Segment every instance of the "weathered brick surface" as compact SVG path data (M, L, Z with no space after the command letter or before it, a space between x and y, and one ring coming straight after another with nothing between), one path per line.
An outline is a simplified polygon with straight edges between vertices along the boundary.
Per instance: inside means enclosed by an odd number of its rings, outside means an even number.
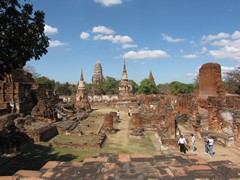
M132 155L131 156L123 154L109 154L105 153L96 158L88 158L81 162L77 162L73 163L69 162L48 162L39 172L35 171L19 171L16 177L22 177L18 179L23 179L27 178L47 180L48 179L54 180L61 179L137 179L141 180L146 179L171 179L169 180L178 179L239 179L240 177L239 171L240 167L237 165L229 161L213 161L208 163L199 157L191 154L184 156L175 154L161 155ZM120 157L113 160L116 162L111 162L113 157ZM10 179L12 177L6 177ZM13 179L16 178L12 176Z
M202 65L202 66L199 71L199 95L203 97L214 96L219 95L225 93L224 89L223 88L221 73L221 67L219 64L215 63L209 63Z

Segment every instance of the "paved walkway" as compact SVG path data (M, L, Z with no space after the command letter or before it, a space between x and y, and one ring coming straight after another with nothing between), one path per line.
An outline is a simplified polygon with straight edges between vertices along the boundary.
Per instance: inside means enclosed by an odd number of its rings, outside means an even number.
M240 148L234 147L225 147L216 143L214 144L213 149L214 154L213 158L210 158L209 154L204 154L205 150L205 146L203 140L201 139L196 135L196 147L197 149L194 153L196 154L208 162L218 161L222 161L227 160L231 161L239 165L240 165ZM190 141L190 134L193 133L192 131L188 130L182 126L180 126L181 131L188 139L188 136ZM191 154L192 154L191 150L187 152Z

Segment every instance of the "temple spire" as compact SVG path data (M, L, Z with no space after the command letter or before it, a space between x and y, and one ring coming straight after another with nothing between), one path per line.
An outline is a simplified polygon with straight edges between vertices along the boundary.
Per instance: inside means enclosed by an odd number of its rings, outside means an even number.
M154 78L152 74L152 71L150 70L149 78L148 79L153 82L155 83Z
M81 70L80 81L84 81L82 68Z
M85 89L84 79L83 76L83 72L81 68L80 82L79 80L78 90L79 89Z
M124 59L124 63L122 75L122 80L128 80L127 70L126 69L125 61Z

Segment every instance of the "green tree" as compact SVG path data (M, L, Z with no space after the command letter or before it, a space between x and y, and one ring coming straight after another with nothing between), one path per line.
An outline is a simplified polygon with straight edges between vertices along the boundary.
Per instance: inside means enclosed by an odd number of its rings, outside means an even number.
M116 78L110 77L107 76L105 80L106 81L101 82L100 85L101 88L105 94L117 94L119 91L119 85L120 81L115 79Z
M157 89L156 84L152 81L146 78L144 79L140 82L140 84L138 89L138 93L149 94L155 94L157 93Z
M68 96L72 95L71 88L70 90L71 85L67 82L62 84L59 83L59 85L57 89L56 88L56 93L60 95L64 95Z
M167 83L163 84L159 84L157 85L157 89L160 94L167 94L171 92L170 87L171 86Z
M33 58L38 61L42 55L47 53L47 47L49 46L48 37L44 33L44 13L41 11L37 11L33 12L33 6L28 3L21 3L16 0L1 0L0 3L0 50L0 78L3 79L5 75L9 73L14 69L23 68L27 61L31 60Z
M194 85L192 84L186 84L176 81L174 81L170 83L170 87L171 91L172 94L176 95L180 93L184 94L189 93L191 93L194 89Z
M137 83L133 80L128 80L131 82L133 89L133 93L136 93L137 92L139 87Z
M34 79L36 83L40 84L44 84L49 88L54 89L55 83L55 81L54 80L50 80L50 79L44 76L40 76L42 77L38 77Z
M103 91L100 84L94 84L88 83L90 84L86 83L86 90L89 95L100 95L105 93Z
M224 76L224 85L225 89L230 93L233 93L240 94L240 66L237 67L237 68L229 72L226 72Z

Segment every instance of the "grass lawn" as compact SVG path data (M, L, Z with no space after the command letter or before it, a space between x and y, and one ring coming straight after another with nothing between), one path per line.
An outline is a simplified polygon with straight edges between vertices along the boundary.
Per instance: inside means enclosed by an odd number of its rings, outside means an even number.
M99 150L97 149L91 149L69 148L56 148L39 145L35 145L30 148L29 148L23 153L0 167L0 176L13 175L16 171L21 170L38 170L49 161L82 161L84 158L98 156L99 154Z
M99 138L99 136L93 135L84 135L80 136L76 135L70 135L60 134L58 135L52 139L51 140L50 142L65 143L79 144L83 144L86 143L90 145L94 145L98 142Z
M145 137L142 139L129 139L129 142L125 145L124 146L118 142L106 141L102 149L101 148L101 152L111 152L129 154L155 154L156 152L155 147L154 147L150 138L150 137L152 134L152 132L145 132Z

